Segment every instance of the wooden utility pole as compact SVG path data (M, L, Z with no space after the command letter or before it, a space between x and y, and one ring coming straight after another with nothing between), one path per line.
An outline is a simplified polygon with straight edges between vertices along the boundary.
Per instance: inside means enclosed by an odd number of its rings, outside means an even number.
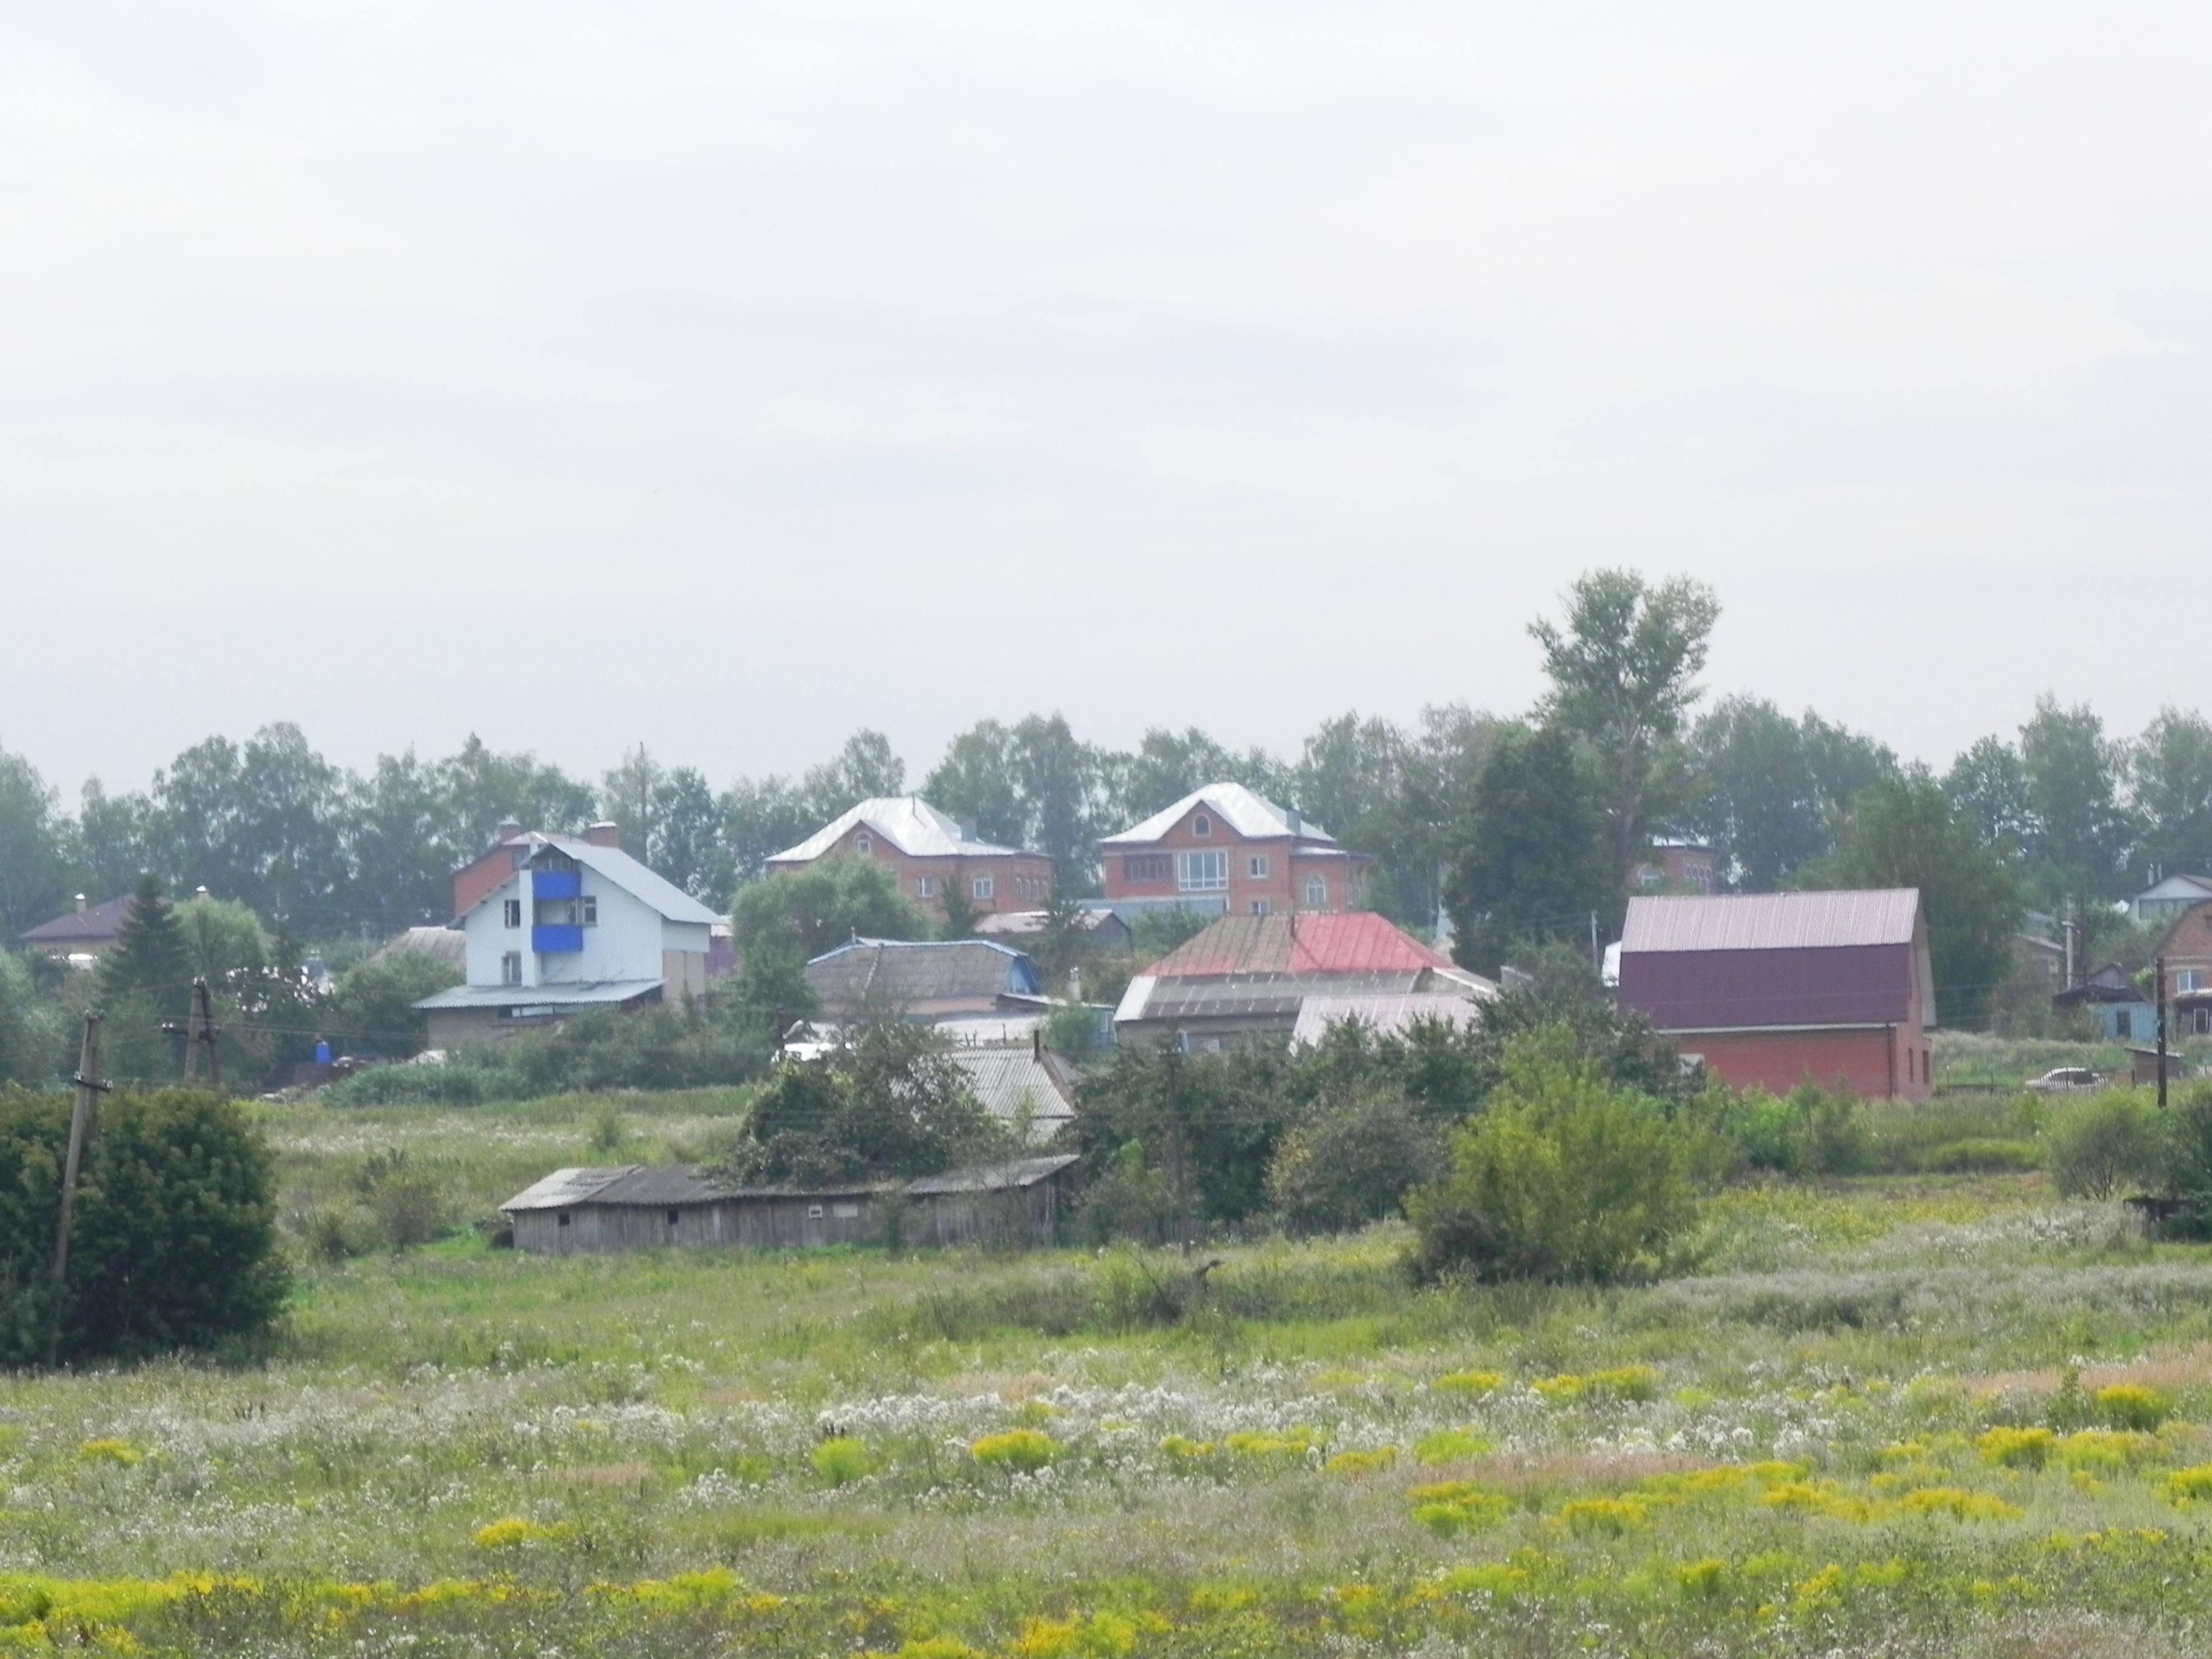
M197 1024L194 1041L204 1045L208 1063L210 1086L219 1093L222 1088L219 1061L216 1048L216 1032L212 1016L210 990L204 977L196 977L193 982L194 1006Z
M98 1027L102 1015L96 1010L86 1015L72 1110L60 1191L57 1239L52 1269L52 1293L47 1357L50 1365L58 1360L65 1288L69 1243L75 1198L85 1145L91 1133L97 1094L107 1086L98 1081Z
M2166 968L2164 957L2160 956L2154 959L2156 1010L2157 1080L2157 1104L2161 1110L2168 1105L2167 1074L2168 1026Z

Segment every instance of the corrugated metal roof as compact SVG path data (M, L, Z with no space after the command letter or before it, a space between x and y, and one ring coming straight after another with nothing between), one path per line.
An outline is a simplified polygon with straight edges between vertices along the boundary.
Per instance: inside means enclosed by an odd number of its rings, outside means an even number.
M1920 900L1916 888L1753 895L1640 896L1630 900L1621 944L1624 957L1645 953L1830 948L1910 944Z
M508 848L526 842L533 857L538 849L549 847L571 857L672 921L711 926L723 918L620 848L600 847L575 836L534 832L503 844ZM466 915L500 896L514 878L512 874L485 892Z
M769 857L768 864L810 862L827 854L854 828L864 826L910 857L955 856L975 857L1013 856L1022 850L966 837L959 823L915 796L866 799L794 847Z
M1301 819L1294 828L1285 810L1238 783L1223 782L1206 785L1133 827L1101 840L1099 846L1110 847L1145 844L1158 841L1201 804L1210 809L1244 838L1264 838L1295 836L1307 841L1327 843L1334 840L1320 825Z
M639 1166L625 1165L598 1168L571 1167L556 1170L525 1189L498 1207L506 1212L567 1208L591 1197Z
M1190 978L1146 978L1141 1002L1136 999L1137 980L1116 1012L1116 1023L1231 1018L1295 1019L1307 999L1316 996L1403 997L1434 988L1434 971L1424 969L1320 975L1243 975Z
M1074 1115L1074 1104L1048 1061L1040 1059L1030 1046L1004 1048L955 1049L947 1056L963 1071L977 1101L1000 1122L1015 1122L1027 1106L1032 1141L1042 1143Z
M1291 1039L1294 1045L1317 1045L1332 1025L1356 1020L1379 1036L1401 1036L1417 1022L1431 1021L1472 1030L1480 1018L1480 1003L1466 994L1419 993L1400 995L1308 996L1302 1001Z
M642 997L661 988L665 981L656 979L524 986L457 986L416 1001L413 1006L418 1010L489 1009L513 1007L585 1007L619 1005Z
M458 967L465 966L466 935L458 928L441 926L412 927L386 943L368 959L371 963L383 963L406 957L422 957Z
M1449 967L1449 961L1372 912L1352 912L1222 917L1146 971L1163 978L1241 973L1310 974L1423 969Z
M911 1181L906 1188L907 1194L916 1197L961 1193L1016 1189L1034 1185L1079 1162L1077 1154L1056 1154L1011 1161L1005 1163L946 1172Z
M79 942L106 943L116 937L134 902L135 895L129 895L90 907L81 912L74 909L19 934L20 941L35 945L52 945Z
M1026 954L994 941L972 939L938 941L856 940L810 961L803 970L808 985L827 1009L847 1010L866 1005L912 1009L936 1004L935 1012L956 1012L964 1006L987 1010L1003 996L1034 997L1042 994L1033 963Z

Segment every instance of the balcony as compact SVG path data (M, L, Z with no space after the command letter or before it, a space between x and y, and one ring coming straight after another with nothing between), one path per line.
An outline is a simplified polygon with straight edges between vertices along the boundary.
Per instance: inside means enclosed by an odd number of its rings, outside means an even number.
M576 871L539 870L533 872L532 889L533 898L539 900L575 899L580 896L580 873Z
M570 953L580 952L584 945L584 928L577 924L541 924L533 925L532 931L532 950L539 954Z

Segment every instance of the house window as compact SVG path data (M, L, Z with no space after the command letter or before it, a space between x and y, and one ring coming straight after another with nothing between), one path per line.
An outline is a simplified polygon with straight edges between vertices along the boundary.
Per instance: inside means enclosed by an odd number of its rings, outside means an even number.
M918 896L926 899L934 898L936 893L936 883L934 878L928 876L921 876L916 878L915 890Z
M520 986L522 982L522 958L520 953L510 951L503 954L501 960L501 983L510 986Z
M971 883L972 897L977 901L988 901L994 897L994 881L992 877L975 877Z
M1318 908L1325 906L1328 901L1328 892L1326 880L1319 876L1312 876L1308 878L1304 885L1304 897L1306 905L1310 908Z
M665 1211L666 1224L672 1227L679 1225L679 1211L674 1208Z
M2131 1010L2124 1008L2117 1011L2114 1015L2114 1036L2125 1039L2133 1036Z
M2200 1008L2193 1011L2194 1029L2197 1035L2212 1035L2212 1009Z
M2183 969L2176 971L2173 988L2178 992L2193 992L2205 988L2203 981L2204 970L2197 969Z
M1249 878L1255 879L1266 879L1270 874L1270 859L1265 855L1251 855L1247 862Z
M862 854L872 854L873 847L872 838L867 832L862 831L855 836L854 844L855 851Z
M1202 837L1211 836L1212 824L1210 818L1206 814L1200 813L1194 819L1192 824L1192 832L1194 836Z
M1227 889L1226 853L1218 850L1183 852L1176 854L1178 887L1184 891L1219 891Z
M596 896L584 896L580 902L580 920L582 926L596 926L598 920Z
M571 1224L572 1218L569 1212L559 1212L557 1218L557 1224L561 1227L567 1227Z
M1270 901L1265 898L1255 898L1250 901L1250 913L1256 916L1263 916L1269 914L1271 908Z
M521 925L522 903L520 898L506 900L503 904L503 926L510 929L518 929Z
M823 1208L821 1205L811 1205L807 1212L807 1219L811 1220L819 1220L823 1218L824 1214Z
M1173 878L1173 865L1170 857L1165 854L1126 854L1121 861L1124 879L1131 884L1164 883Z

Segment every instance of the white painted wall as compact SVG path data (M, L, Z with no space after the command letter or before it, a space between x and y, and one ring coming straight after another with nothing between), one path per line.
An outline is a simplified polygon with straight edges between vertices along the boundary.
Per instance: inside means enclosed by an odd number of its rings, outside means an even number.
M597 923L583 928L583 951L538 957L530 948L534 907L530 870L517 872L464 918L465 972L470 986L496 987L501 984L501 959L509 951L522 953L523 983L526 986L665 979L663 951L696 952L702 960L709 945L709 925L668 921L652 907L592 870L580 869L582 894L597 899ZM521 926L511 929L504 925L507 902L521 901Z

